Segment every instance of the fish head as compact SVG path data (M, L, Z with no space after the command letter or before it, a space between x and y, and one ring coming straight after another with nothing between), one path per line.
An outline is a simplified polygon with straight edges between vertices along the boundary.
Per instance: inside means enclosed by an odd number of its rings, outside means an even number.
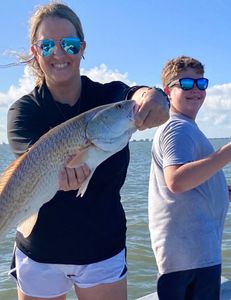
M93 144L97 147L105 151L111 151L116 152L120 150L127 145L132 135L136 130L135 121L134 117L137 110L137 103L133 100L125 100L105 106L102 110L98 111L90 121L87 126L86 131L86 135L88 139Z

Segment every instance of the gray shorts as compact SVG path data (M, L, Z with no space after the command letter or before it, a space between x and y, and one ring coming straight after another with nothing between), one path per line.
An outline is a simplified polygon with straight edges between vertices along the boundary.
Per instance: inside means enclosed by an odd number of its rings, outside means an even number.
M84 265L76 265L54 264L39 263L34 261L25 255L23 252L16 248L15 254L16 266L15 270L11 270L10 274L16 271L18 288L26 295L41 298L47 298L56 297L68 293L71 288L75 285L81 288L86 288L95 286L100 284L113 283L122 279L127 276L126 254L124 249L118 254L108 259L95 263Z

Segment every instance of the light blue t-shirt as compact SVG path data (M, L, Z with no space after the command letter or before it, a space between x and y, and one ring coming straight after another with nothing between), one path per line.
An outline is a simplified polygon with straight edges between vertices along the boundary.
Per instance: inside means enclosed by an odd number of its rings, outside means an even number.
M224 223L229 201L227 184L223 171L219 171L213 176L197 187L189 191L181 193L173 193L167 188L164 177L163 170L166 166L182 164L201 159L214 152L212 145L198 127L194 121L182 115L176 114L171 114L170 119L163 125L158 128L153 141L152 152L152 161L150 174L149 191L149 226L153 251L155 255L158 268L160 274L205 267L216 265L221 263L221 246Z

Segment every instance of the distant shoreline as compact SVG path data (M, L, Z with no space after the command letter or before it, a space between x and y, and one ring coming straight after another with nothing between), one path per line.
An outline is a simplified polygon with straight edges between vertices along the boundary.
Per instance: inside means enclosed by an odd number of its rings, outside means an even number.
M144 139L138 139L140 140L136 139L133 139L129 142L152 142L152 139L146 138ZM220 137L222 138L217 137L211 138L211 137L207 139L212 140L228 140L230 139L231 141L231 137Z
M131 142L152 142L153 139L145 138L146 139L141 139L137 140L139 139L133 139L129 141ZM207 139L212 140L226 140L230 139L231 141L231 137L220 137L222 138L217 137L211 138L211 137ZM9 146L9 144L4 142L2 142L1 144L0 142L0 146Z

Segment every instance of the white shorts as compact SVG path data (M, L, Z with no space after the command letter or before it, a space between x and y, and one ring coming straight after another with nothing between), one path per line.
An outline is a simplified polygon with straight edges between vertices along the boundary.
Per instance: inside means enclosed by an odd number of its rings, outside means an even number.
M84 265L76 265L54 264L39 263L34 261L25 255L23 252L16 248L15 254L16 264L17 284L19 288L25 295L41 298L50 298L59 296L65 294L75 285L81 288L86 288L95 286L101 284L112 283L120 280L127 276L127 270L125 249L113 257L96 263Z

